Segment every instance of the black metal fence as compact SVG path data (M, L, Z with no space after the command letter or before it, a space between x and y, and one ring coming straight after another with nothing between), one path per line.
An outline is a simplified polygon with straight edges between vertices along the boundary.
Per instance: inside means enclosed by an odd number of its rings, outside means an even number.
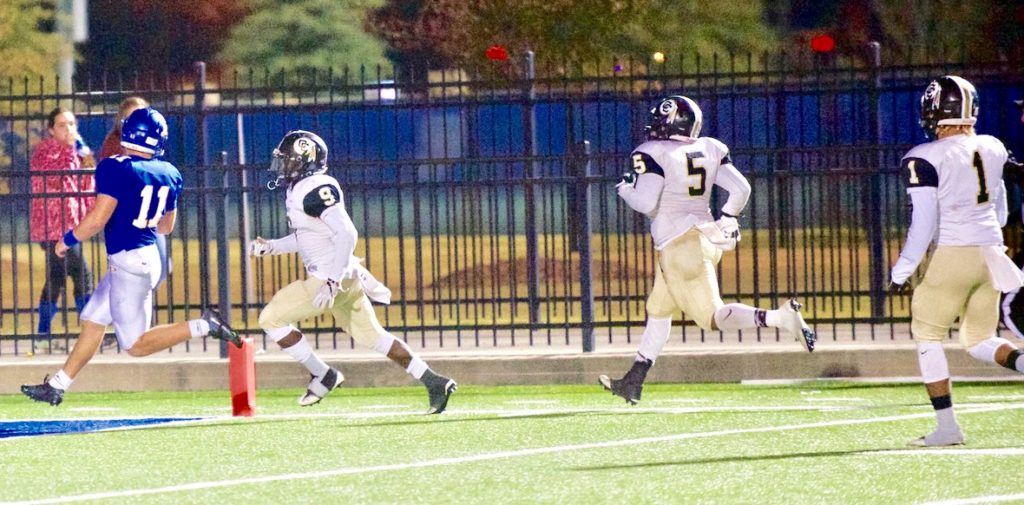
M426 348L578 344L585 349L635 338L644 318L644 302L653 280L654 254L644 219L618 203L613 187L641 133L647 110L662 95L682 93L695 98L706 111L704 133L730 145L735 163L752 180L753 196L743 219L743 242L718 267L724 299L774 307L790 296L800 297L811 322L834 338L846 331L851 339L897 338L892 325L907 318L908 299L884 296L885 279L906 231L905 197L895 171L902 153L923 138L916 126L918 95L930 79L949 72L965 76L977 84L983 100L979 130L1019 144L1023 133L1011 101L1024 85L1019 65L999 62L905 64L887 60L875 49L861 56L812 61L788 56L715 58L679 66L620 65L603 75L575 76L563 69L536 72L529 57L505 73L370 71L300 75L240 73L210 77L198 64L194 82L164 79L84 79L72 96L47 93L47 82L7 81L14 93L0 100L0 354L62 350L77 330L77 317L67 296L53 328L56 338L36 335L37 305L45 274L45 253L29 241L28 211L30 199L71 194L32 195L27 161L47 111L60 102L75 108L85 139L97 147L119 101L128 95L144 95L171 119L170 159L182 168L187 186L179 206L179 227L169 239L173 270L156 295L156 322L177 321L215 303L241 328L256 334L258 311L280 287L304 275L297 257L245 258L249 238L287 235L282 192L268 191L264 172L271 148L285 131L301 127L319 132L330 143L332 174L341 181L348 210L361 234L357 254L395 293L393 304L378 309L384 326ZM734 335L703 332L691 325L677 330L682 341L777 340L775 332ZM353 344L327 317L305 325L316 334L318 346L345 347ZM106 268L101 244L95 238L82 249L96 273Z

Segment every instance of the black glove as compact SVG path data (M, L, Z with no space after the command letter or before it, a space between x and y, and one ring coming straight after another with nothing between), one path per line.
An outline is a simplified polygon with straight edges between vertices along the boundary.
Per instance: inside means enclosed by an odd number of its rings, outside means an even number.
M909 280L908 280L901 284L896 284L892 282L889 283L887 291L892 295L902 295L907 294L913 291L911 284Z
M624 173L621 178L619 184L618 182L617 187L623 185L635 185L637 175L635 171L630 170Z

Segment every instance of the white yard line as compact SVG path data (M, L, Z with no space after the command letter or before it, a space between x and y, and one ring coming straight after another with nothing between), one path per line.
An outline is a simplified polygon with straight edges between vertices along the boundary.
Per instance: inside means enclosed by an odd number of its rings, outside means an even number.
M1024 493L1018 493L1007 495L992 495L970 498L946 500L942 501L936 501L923 503L920 505L969 505L1008 502L1015 501L1024 501Z
M755 433L775 432L900 421L932 417L933 412L861 419L849 419L790 425L724 430L707 432L685 433L663 436L545 447L487 453L460 457L442 458L417 462L361 467L353 467L330 470L232 479L228 480L200 482L169 486L83 494L16 502L5 502L0 505L38 505L131 497L239 486L264 484L271 482L316 479L347 475L397 471L419 468L433 467L577 451L717 437ZM1015 409L1024 409L1024 405L998 405L960 410L960 415Z

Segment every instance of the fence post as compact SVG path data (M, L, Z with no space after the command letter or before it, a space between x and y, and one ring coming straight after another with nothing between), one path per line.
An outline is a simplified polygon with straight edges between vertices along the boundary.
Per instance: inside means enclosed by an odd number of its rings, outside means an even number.
M524 151L529 160L526 164L527 174L524 194L525 216L526 263L528 308L531 331L539 319L539 280L538 241L536 223L535 185L539 174L537 162L537 146L535 90L535 64L533 51L526 51L525 58L524 102L523 113Z
M873 41L868 44L871 61L871 81L869 91L869 135L875 155L873 161L876 167L870 178L868 205L866 212L868 221L868 236L870 247L870 295L872 319L877 322L885 316L885 280L888 267L885 260L884 249L884 237L882 227L881 201L884 155L881 148L881 127L879 113L879 99L881 84L881 72L880 42Z
M227 221L227 217L229 209L229 190L230 184L227 163L227 152L221 150L218 162L222 174L220 186L216 189L220 200L215 208L215 219L217 230L217 239L216 243L218 262L218 270L217 274L219 310L224 322L231 323L231 287ZM228 358L227 341L220 339L220 358Z
M193 67L195 71L194 100L194 112L196 123L196 131L195 144L198 150L196 163L198 172L197 225L197 230L199 237L200 283L201 303L204 307L210 305L210 257L208 249L209 241L207 211L207 168L209 164L207 149L206 112L205 107L206 69L205 62L194 62ZM189 246L186 240L185 247Z
M581 312L582 352L591 352L595 351L594 326L594 306L592 264L591 237L592 233L590 175L591 177L591 146L589 140L584 140L579 148L573 154L573 168L575 173L576 181L574 189L576 193L574 213L576 217L576 221L574 242L578 245L578 255L580 267L580 292Z

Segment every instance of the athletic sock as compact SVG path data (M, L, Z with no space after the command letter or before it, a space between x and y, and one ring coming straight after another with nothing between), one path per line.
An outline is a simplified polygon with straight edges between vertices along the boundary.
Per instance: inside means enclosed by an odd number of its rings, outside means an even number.
M62 369L61 369L49 379L48 384L54 388L66 391L70 387L74 380Z
M648 317L646 324L637 353L637 360L649 360L653 363L657 358L665 345L670 334L672 322L671 318L656 318Z
M765 311L748 305L737 303L731 303L723 306L717 310L714 315L714 320L718 329L726 331L735 331L751 329L765 326Z
M317 377L321 377L326 374L330 367L316 355L309 343L303 336L297 343L289 347L282 349L288 354L301 364L312 374Z
M189 320L188 323L190 334L192 338L197 338L202 337L208 335L210 331L210 327L209 323L205 320L201 319L195 319L193 320Z
M764 326L778 328L782 326L782 322L781 315L779 310L766 310L758 309L759 313L757 318L759 323L758 326Z
M943 396L930 398L936 414L939 430L944 430L959 429L953 408L951 399L951 395L948 394Z
M429 371L429 367L422 359L417 356L413 355L408 366L407 365L406 372L408 373L414 378L423 381L426 385L427 383L423 378L425 374Z

